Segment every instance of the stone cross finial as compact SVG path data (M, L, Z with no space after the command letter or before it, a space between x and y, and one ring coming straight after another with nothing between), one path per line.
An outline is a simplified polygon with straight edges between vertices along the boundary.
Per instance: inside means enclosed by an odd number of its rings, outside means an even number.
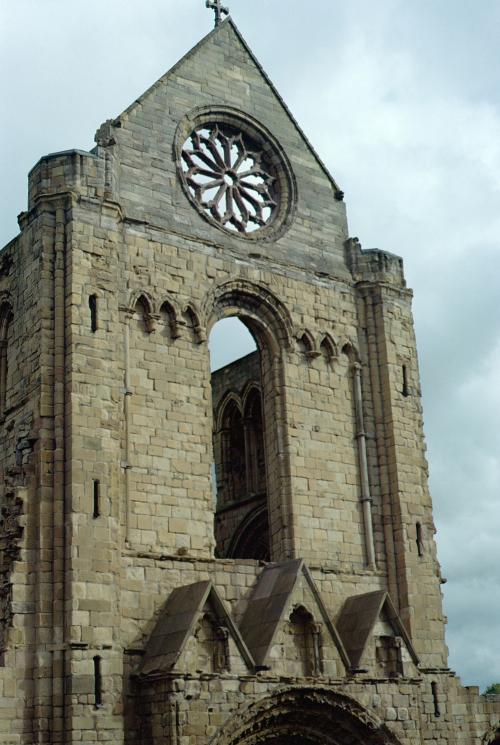
M223 20L223 15L229 15L229 9L221 5L221 0L206 0L206 7L214 10L215 14L215 24L216 28Z

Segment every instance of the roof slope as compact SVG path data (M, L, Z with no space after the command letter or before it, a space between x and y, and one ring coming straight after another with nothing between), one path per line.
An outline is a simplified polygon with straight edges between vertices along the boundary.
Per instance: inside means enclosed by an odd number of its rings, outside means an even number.
M171 593L158 619L147 645L139 674L145 676L152 675L157 676L170 672L178 661L188 639L194 632L198 619L203 612L205 604L209 601L221 622L229 631L246 663L250 668L254 667L253 660L239 632L226 609L220 597L210 581L202 581L190 585L177 588Z
M240 625L242 635L258 666L266 666L270 650L279 628L285 617L294 591L301 579L305 581L312 593L318 612L330 635L346 668L349 669L349 660L340 637L328 614L312 577L303 560L299 559L266 567L260 576Z
M291 121L294 127L306 146L311 152L320 167L333 186L336 193L342 198L343 194L330 172L319 156L269 77L247 43L231 17L228 17L204 37L182 57L162 76L154 83L112 122L116 126L120 126L125 119L139 106L143 104L147 98L154 94L155 90L168 82L170 78L174 76L187 60L201 52L204 46L214 37L220 34L229 27L234 33L235 39L237 39L253 62Z
M415 664L418 665L418 659L410 639L388 593L384 591L376 591L348 598L345 602L337 623L337 628L350 659L353 668L359 667L369 640L372 634L375 624L383 611L385 611L388 619L397 635L402 637Z

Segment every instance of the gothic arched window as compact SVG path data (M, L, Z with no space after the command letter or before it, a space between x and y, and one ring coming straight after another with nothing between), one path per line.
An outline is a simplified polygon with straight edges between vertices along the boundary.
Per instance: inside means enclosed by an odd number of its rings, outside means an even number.
M297 656L297 660L303 669L298 673L309 677L321 675L323 671L322 646L321 639L321 624L316 623L311 613L304 606L300 605L295 607L290 616L290 633L292 634Z
M257 494L265 492L266 486L265 467L265 455L263 429L262 406L260 390L256 386L252 386L245 400L244 409L244 420L245 446L247 481L247 490L249 494Z
M236 501L246 496L246 489L247 477L246 468L245 437L242 413L234 399L230 399L226 405L222 419L221 444L221 471L222 501L226 503Z

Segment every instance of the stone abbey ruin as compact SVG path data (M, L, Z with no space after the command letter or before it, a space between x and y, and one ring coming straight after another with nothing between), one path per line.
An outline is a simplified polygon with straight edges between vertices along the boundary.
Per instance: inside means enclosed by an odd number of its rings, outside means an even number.
M487 745L500 742L500 697L481 697L477 688L464 688L448 666L439 568L425 458L419 378L409 291L400 257L380 250L365 250L348 232L342 191L315 152L229 17L118 117L100 126L92 152L69 151L43 156L29 174L28 208L19 218L20 232L0 253L0 423L2 476L0 538L0 743L7 745L118 743L138 745ZM254 337L257 351L211 374L207 339L216 322L232 316L238 317Z

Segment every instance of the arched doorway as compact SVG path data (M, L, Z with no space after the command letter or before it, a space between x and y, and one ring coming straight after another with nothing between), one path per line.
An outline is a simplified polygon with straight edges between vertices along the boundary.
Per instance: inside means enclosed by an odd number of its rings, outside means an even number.
M231 718L211 740L210 745L352 745L357 742L361 745L399 745L399 741L384 723L350 697L325 688L295 688L280 691L258 702L253 703L244 710Z

